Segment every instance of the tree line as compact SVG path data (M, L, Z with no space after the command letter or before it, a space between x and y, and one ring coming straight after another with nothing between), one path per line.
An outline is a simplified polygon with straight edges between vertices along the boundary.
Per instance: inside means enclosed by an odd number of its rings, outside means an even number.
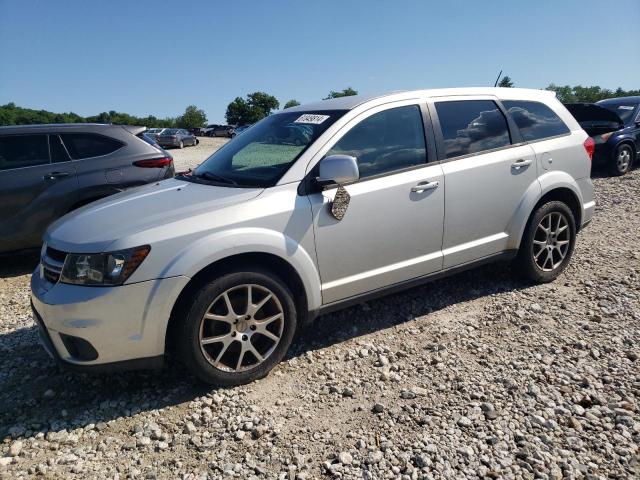
M150 128L155 127L194 128L205 126L207 121L204 111L193 105L188 106L183 114L177 117L158 118L152 115L144 117L139 117L116 111L103 112L97 115L84 117L73 112L61 113L55 113L44 110L38 110L20 107L11 102L0 106L0 126L13 125L43 124L56 123L109 123L127 125L136 125L145 126Z
M158 118L152 115L139 117L116 111L103 112L95 116L83 117L73 112L63 113L55 113L44 110L38 110L19 107L12 103L0 106L0 125L13 125L55 123L78 123L83 122L137 125L152 127L198 128L206 126L207 118L203 110L193 105L188 106L183 114L176 117ZM236 97L227 107L225 115L228 125L245 125L252 124L269 115L280 108L280 103L276 97L264 92L253 92L244 97ZM630 96L640 96L640 89L626 90L619 88L612 90L596 86L559 86L552 83L545 89L556 92L557 98L564 103L586 102L591 103L607 98ZM324 99L335 98L359 94L357 90L349 87L339 91L331 91ZM513 87L514 83L509 76L503 76L498 85L502 87ZM290 99L283 106L284 110L301 104L296 99Z

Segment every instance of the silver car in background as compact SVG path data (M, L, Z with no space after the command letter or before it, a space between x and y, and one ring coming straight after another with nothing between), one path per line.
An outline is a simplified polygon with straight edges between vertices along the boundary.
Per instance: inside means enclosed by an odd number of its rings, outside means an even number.
M42 234L51 222L71 211L96 200L129 188L173 177L174 173L173 159L167 152L143 137L146 127L93 124L50 124L0 127L0 253L41 246Z
M199 142L196 136L184 129L166 128L156 135L156 139L159 145L163 147L176 147L181 149L187 146L196 146Z
M591 221L595 205L590 173L593 142L551 92L510 88L472 88L412 91L373 97L351 96L288 109L269 116L218 150L191 174L117 195L69 215L49 228L40 266L32 277L32 304L45 347L56 359L84 370L162 366L166 352L173 352L199 379L222 386L245 383L264 376L284 357L298 328L321 314L492 261L513 260L515 273L533 282L551 282L567 267L579 231Z

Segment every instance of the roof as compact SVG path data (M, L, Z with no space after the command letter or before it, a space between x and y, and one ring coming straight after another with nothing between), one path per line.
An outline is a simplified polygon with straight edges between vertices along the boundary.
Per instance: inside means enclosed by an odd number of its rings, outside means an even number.
M128 125L121 125L94 123L61 123L59 124L44 124L18 125L0 126L0 133L21 132L45 132L54 130L58 132L60 131L69 130L75 131L80 130L93 130L93 131L111 128L122 128L134 134L147 128Z
M608 103L612 104L621 103L640 103L640 96L630 96L626 97L618 97L601 100L595 103L599 104Z
M466 87L462 88L429 89L406 91L396 91L380 94L359 95L335 98L309 103L294 107L288 108L283 111L290 112L299 112L325 110L350 110L369 101L387 97L391 100L399 100L423 97L432 97L466 95L492 95L502 98L510 98L515 97L525 99L555 96L555 92L546 90L511 88L489 87Z

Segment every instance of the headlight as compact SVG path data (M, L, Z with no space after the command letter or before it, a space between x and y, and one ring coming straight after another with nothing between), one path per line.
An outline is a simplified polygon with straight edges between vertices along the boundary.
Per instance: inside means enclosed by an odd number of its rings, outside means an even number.
M68 254L66 258L60 279L62 283L99 286L111 286L122 285L133 273L147 256L151 249L149 245L115 252L98 254Z

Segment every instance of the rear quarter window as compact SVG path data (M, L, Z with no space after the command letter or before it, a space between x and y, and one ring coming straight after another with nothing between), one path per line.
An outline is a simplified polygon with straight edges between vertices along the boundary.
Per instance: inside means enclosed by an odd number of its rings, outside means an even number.
M523 137L527 141L534 141L566 134L570 132L569 128L565 124L553 110L543 103L532 101L516 101L508 100L502 102L505 107L517 125Z
M60 135L72 159L76 160L102 156L112 153L122 147L122 143L114 139L100 135L94 134L74 133Z
M0 171L5 170L46 164L50 163L49 154L49 150L46 135L9 135L7 136L0 136Z

